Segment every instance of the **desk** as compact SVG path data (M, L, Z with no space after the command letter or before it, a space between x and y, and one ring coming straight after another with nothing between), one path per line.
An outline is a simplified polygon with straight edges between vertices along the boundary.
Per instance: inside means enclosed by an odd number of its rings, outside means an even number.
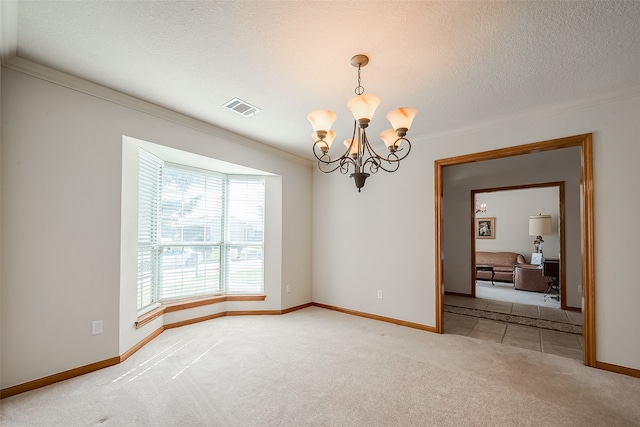
M548 297L559 300L559 273L560 268L559 263L559 259L544 259L542 264L543 266L543 276L548 277L548 281L547 282L548 288L546 292L545 301ZM557 293L558 295L551 295L551 293Z
M494 266L492 265L478 264L477 263L475 267L476 269L476 273L479 271L490 271L491 273L491 281L493 287L494 285L494 277L495 275ZM476 280L477 282L477 278L476 276Z

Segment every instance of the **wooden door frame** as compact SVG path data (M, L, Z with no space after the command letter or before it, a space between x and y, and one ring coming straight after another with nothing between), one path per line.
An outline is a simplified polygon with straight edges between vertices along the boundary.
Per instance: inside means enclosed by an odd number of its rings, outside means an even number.
M434 162L435 184L434 194L435 216L435 270L436 292L436 329L437 333L443 333L444 315L443 261L442 244L442 228L443 170L444 166L450 166L522 155L538 152L574 147L580 147L581 165L581 177L580 194L582 266L582 299L584 350L584 365L592 367L596 367L595 300L594 230L593 179L593 165L592 134L583 134L568 137L516 146L437 160Z
M559 280L560 308L564 310L571 310L566 303L566 278L565 274L566 270L565 237L565 181L556 181L550 182L498 187L475 189L470 191L471 203L470 213L471 217L471 257L472 263L471 267L472 271L471 276L471 296L476 298L476 289L475 248L476 244L474 236L475 234L475 198L477 194L484 193L491 193L517 190L521 190L545 188L558 188L558 217L560 273Z

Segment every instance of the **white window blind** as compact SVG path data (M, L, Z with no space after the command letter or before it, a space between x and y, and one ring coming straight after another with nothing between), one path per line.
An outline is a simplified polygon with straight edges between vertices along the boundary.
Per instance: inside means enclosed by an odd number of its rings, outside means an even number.
M166 165L163 171L161 231L160 279L161 285L160 299L218 293L224 290L221 284L221 252L226 186L226 176L202 171L197 171Z
M156 302L157 263L158 257L157 247L160 212L160 200L158 196L161 192L161 180L162 160L145 151L140 148L139 153L138 217L138 281L137 304L138 309L146 307Z
M232 176L165 163L141 150L140 167L138 310L143 309L156 301L193 296L224 293L262 293L264 289L264 224L265 184L264 177L248 176Z
M231 176L228 179L227 236L227 246L226 275L227 293L256 293L263 292L264 236L265 184L264 177Z

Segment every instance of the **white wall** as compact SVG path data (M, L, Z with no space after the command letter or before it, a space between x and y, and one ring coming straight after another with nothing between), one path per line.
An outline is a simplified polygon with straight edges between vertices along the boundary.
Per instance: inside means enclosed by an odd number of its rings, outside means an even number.
M314 173L313 298L317 302L435 326L435 295L434 160L586 133L593 133L594 155L596 329L597 361L640 369L640 335L635 328L640 322L640 310L636 307L640 297L633 257L636 249L635 217L640 208L640 199L636 184L640 181L640 169L635 165L640 154L640 88L632 88L624 91L570 104L553 106L496 120L421 141L414 141L414 149L395 174L379 173L369 179L361 194L356 193L349 179L339 174L325 175L318 172ZM376 289L385 289L384 300L376 300ZM468 216L469 198L462 207ZM418 120L430 120L426 111Z
M541 213L552 216L552 230L553 234L543 237L544 242L543 247L544 256L548 258L556 258L560 257L559 220L559 187L546 187L542 188L519 189L482 193L477 193L478 203L487 203L487 211L483 214L475 214L476 218L491 217L496 218L496 231L494 239L475 239L475 245L476 251L504 251L521 253L528 263L531 259L531 255L535 250L533 243L534 237L528 235L529 216Z
M2 290L2 388L7 387L120 355L159 325L134 330L135 302L129 301L125 294L134 292L129 260L121 260L121 227L133 227L121 219L123 156L123 135L273 173L281 191L266 203L280 203L281 221L266 226L282 243L265 243L266 257L277 260L279 271L272 269L267 273L265 302L231 303L178 314L173 317L207 314L214 310L278 310L309 302L311 298L311 169L308 162L276 151L244 138L87 83L68 78L63 83L72 83L97 92L100 96L136 105L135 109L6 68L2 71ZM104 319L104 334L91 336L91 321ZM281 292L285 284L292 284L293 293Z
M365 187L358 193L351 178L336 172L328 175L318 172L314 175L313 236L313 301L416 323L432 325L435 317L433 269L433 191L431 161L420 161L426 154L425 145L413 147L412 152L400 167L399 171L391 174L381 172L368 178ZM377 290L383 290L383 300L377 299Z
M0 260L0 367L2 366L2 341L1 337L2 325L2 291L2 263ZM2 175L1 171L2 157L2 141L3 139L2 132L0 132L0 225L2 222ZM2 99L2 67L0 67L0 100ZM2 123L2 104L0 101L0 124ZM1 254L2 246L0 243L0 259L2 259ZM0 242L2 241L1 232L2 227L0 227ZM1 381L1 369L0 371L0 383Z

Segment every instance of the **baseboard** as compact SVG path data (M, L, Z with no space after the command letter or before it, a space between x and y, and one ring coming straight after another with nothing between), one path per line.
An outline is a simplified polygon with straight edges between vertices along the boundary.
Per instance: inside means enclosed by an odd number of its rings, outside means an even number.
M376 320L382 321L399 325L436 333L438 332L435 327L425 325L401 320L372 314L348 309L343 308L314 302L313 301L312 305L318 307L357 316L366 318Z
M189 319L164 325L164 329L170 329L188 325L202 322L215 319L217 318L226 316L228 312L222 312L209 315L196 318Z
M470 294L459 293L457 292L445 291L445 295L459 296L472 298L474 296Z
M6 388L0 390L0 399L8 397L50 385L59 382L115 365L123 362L159 335L165 330L209 320L225 316L252 315L280 315L289 313L312 306L312 302L280 310L233 311L219 313L164 325L154 331L121 355L101 361L31 381Z
M120 357L115 357L79 367L52 375L0 390L0 399L12 396L46 386L62 381L86 374L92 372L120 363Z
M165 326L161 326L161 327L157 329L135 345L128 350L120 356L119 363L123 362L140 349L159 335L165 330Z
M144 326L157 318L162 316L167 313L220 303L227 301L264 301L267 295L218 295L206 297L187 298L166 303L157 308L138 317L135 326L138 329ZM207 317L202 320L209 320Z
M311 302L308 303L292 307L282 310L281 309L281 314L286 314L295 311L313 306L313 303Z
M598 361L596 361L596 368L617 373L626 375L638 378L640 378L640 369L630 368Z

